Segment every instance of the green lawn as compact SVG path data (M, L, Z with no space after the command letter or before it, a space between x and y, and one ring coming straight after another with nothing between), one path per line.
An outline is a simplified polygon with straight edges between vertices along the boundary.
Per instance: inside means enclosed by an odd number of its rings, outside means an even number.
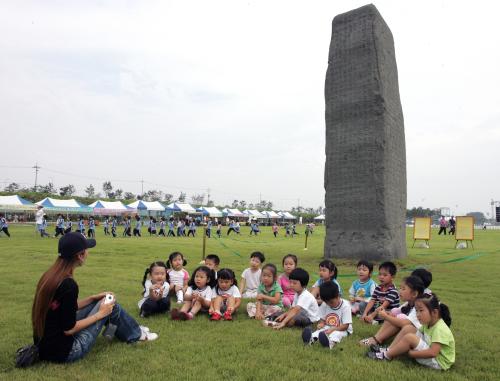
M141 320L138 316L137 302L142 291L141 282L145 267L155 259L165 260L171 251L180 250L188 260L187 270L192 271L201 259L202 237L190 238L107 238L99 228L97 234L98 246L90 252L86 265L76 271L75 277L79 283L81 296L108 290L114 291L119 302L142 324L147 325L161 336L156 342L127 345L117 342L109 343L100 337L90 354L83 360L71 365L39 364L27 370L17 370L12 366L15 349L31 341L31 306L36 283L41 275L56 258L57 239L42 239L35 235L33 226L11 226L12 239L0 237L0 380L104 380L113 379L158 380L166 378L185 379L271 380L278 379L299 380L416 380L494 380L500 377L499 303L496 299L500 283L498 276L500 268L500 231L477 231L473 249L455 250L453 238L440 236L434 230L430 249L408 249L409 257L396 263L399 269L396 284L416 266L424 266L432 271L434 278L431 288L450 308L453 320L452 329L456 342L457 361L450 371L442 373L426 369L407 359L379 363L365 358L365 349L357 345L359 339L373 334L377 328L354 321L354 334L330 351L319 346L303 347L298 329L273 331L246 317L244 304L234 322L210 322L203 314L188 322L174 322L163 315ZM311 272L311 282L317 278L317 265L322 258L324 230L318 227L309 241L309 250L304 251L304 235L292 239L274 238L269 228L264 228L261 237L250 237L248 228L243 228L242 235L207 240L207 253L217 253L222 259L221 267L231 267L239 275L248 265L250 252L256 250L264 251L268 262L281 266L281 259L287 252L299 255L299 265ZM355 262L341 261L339 265L339 281L346 292L355 277ZM411 233L408 229L408 246L411 247Z

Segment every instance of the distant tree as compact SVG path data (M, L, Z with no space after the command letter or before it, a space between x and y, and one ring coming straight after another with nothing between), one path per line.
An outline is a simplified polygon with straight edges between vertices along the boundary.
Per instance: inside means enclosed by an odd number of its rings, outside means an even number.
M239 206L241 209L245 209L247 204L246 201L242 200L240 202L239 200ZM238 205L236 206L237 208L238 206Z
M123 198L123 190L121 189L116 189L114 193L115 199L122 200Z
M113 187L110 181L107 181L102 184L103 193L104 192L107 198L111 198L112 199L116 197L114 196L116 195L112 194Z
M72 196L76 191L75 187L71 184L66 185L68 186L60 187L59 190L59 194L60 196L65 197Z
M179 197L178 196L178 200L180 203L184 203L186 200L186 193L181 191Z
M135 195L133 193L129 192L125 192L123 196L124 199L127 200L131 200L135 199Z
M204 194L195 194L191 196L192 203L198 206L203 205L204 200L205 196Z
M254 205L255 204L252 203L248 204L248 209L254 209ZM243 208L244 208L244 206L240 206Z
M239 201L238 200L234 200L232 203L231 208L236 209L234 208L238 208L239 204Z
M481 212L470 212L465 215L474 217L474 220L475 224L482 225L486 220L486 219L485 215Z
M91 183L84 191L86 195L88 198L92 198L95 197L95 189L93 185Z
M144 194L144 198L143 199L147 201L161 201L163 196L163 192L159 190L149 190Z
M8 192L13 193L19 190L20 189L20 185L18 183L12 182L14 183L11 183L7 186L4 189L5 192Z
M266 206L265 208L269 210L272 210L273 208L273 203L270 201L268 201Z
M163 201L168 204L170 204L173 200L173 195L168 193L165 193L164 196Z
M56 192L56 190L53 183L51 182L47 183L49 184L38 186L38 190L40 193L44 193L55 194Z
M213 207L214 205L214 201L213 200L209 200L207 203L208 208L209 207Z

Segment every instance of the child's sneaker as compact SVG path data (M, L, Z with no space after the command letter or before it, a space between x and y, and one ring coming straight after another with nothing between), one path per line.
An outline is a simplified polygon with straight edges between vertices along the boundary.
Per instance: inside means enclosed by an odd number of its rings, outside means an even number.
M184 312L180 311L182 312L179 312L179 319L184 321L186 320L190 320L189 315L188 313ZM192 317L191 318L192 320Z
M171 312L171 316L172 320L179 320L180 318L180 312L177 308L173 308Z
M220 321L222 317L221 313L215 312L211 315L210 320L213 321Z
M306 327L302 332L302 339L304 344L306 345L310 345L313 343L312 336L312 330L310 327Z
M376 360L386 361L391 360L386 356L386 352L374 352L371 351L367 352L367 357Z
M265 327L274 327L278 325L279 323L275 321L269 320L263 320L262 323Z
M186 318L187 320L191 320L195 317L194 316L191 312L187 312L189 313L186 313Z
M330 348L330 341L328 337L324 331L321 331L318 336L318 339L320 343L323 347L327 347Z
M230 321L232 321L233 320L231 311L227 310L226 310L223 316L224 319Z

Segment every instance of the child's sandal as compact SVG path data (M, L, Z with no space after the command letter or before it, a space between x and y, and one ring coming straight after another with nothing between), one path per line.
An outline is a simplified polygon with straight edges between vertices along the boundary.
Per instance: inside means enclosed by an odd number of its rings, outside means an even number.
M380 344L377 339L373 336L368 338L363 339L359 342L361 345L368 346L375 344L381 345Z

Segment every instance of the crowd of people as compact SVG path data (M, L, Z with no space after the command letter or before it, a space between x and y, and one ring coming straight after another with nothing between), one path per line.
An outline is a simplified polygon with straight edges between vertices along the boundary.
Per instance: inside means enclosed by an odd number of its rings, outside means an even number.
M138 313L142 319L155 314L163 314L174 320L192 320L203 313L212 321L230 321L240 314L242 299L249 299L245 310L247 317L261 321L264 326L277 330L293 327L301 327L301 340L306 346L318 344L332 350L343 340L353 335L353 317L373 326L377 331L373 336L361 339L358 344L368 347L367 356L377 361L389 361L403 355L413 358L419 363L433 369L448 370L455 362L455 342L450 328L451 320L449 310L429 288L433 275L426 269L417 269L402 280L398 290L393 282L398 268L391 261L378 265L378 284L372 279L373 264L365 260L358 261L356 268L357 277L346 294L338 282L338 269L330 259L319 262L318 271L319 279L308 289L310 274L299 266L299 258L293 254L286 254L281 261L282 274L275 264L267 263L264 253L257 251L251 253L249 265L238 278L232 269L221 266L219 255L211 254L190 275L186 268L187 262L183 254L177 251L170 254L166 261L156 260L146 268L142 281L142 297L138 302ZM73 277L73 270L85 262L90 248L96 245L95 239L87 239L81 234L72 232L64 235L59 241L59 257L54 265L43 275L38 284L33 307L33 323L35 342L40 350L40 359L63 362L70 362L80 359L90 350L101 330L105 327L105 336L129 343L141 340L155 340L158 336L146 327L141 326L113 300L107 304L104 298L112 293L102 293L78 301L78 287ZM393 342L388 346L384 345L391 338Z

